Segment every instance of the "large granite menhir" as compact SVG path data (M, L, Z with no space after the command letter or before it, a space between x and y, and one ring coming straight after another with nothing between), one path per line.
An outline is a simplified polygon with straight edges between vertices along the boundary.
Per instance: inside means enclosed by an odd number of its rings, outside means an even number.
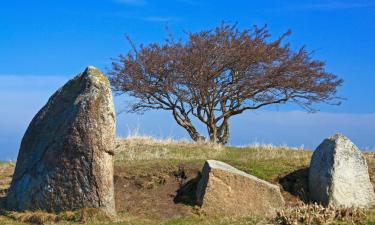
M241 216L258 216L271 215L284 206L284 200L281 194L279 187L237 169L223 162L214 160L207 160L204 165L201 178L198 184L196 193L198 206L199 204L206 215Z
M85 71L81 73L68 82L54 94L32 120L22 140L15 171L7 199L7 207L12 210L43 210L54 212L77 209L87 207L100 208L109 213L115 213L113 178L113 160L115 140L115 118L114 107L109 83L106 77L95 67L87 67Z
M325 206L332 205L332 206L357 207L368 208L375 204L375 197L373 187L370 181L366 160L359 149L346 137L340 134L337 134L324 140L314 152L310 163L309 174L309 187L310 199Z

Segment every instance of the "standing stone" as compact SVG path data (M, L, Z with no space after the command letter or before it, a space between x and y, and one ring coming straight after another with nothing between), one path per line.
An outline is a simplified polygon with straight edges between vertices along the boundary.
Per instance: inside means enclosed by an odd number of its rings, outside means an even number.
M202 176L198 184L197 191L197 201L198 205L201 205L202 209L206 214L211 215L238 216L253 216L259 215L261 216L273 214L279 209L284 206L284 201L278 186L269 183L256 177L239 170L225 163L214 160L207 160L204 165L202 172Z
M309 187L310 199L325 206L331 205L333 206L356 207L362 207L367 208L374 204L374 190L369 178L368 169L366 161L360 150L346 137L340 134L337 134L324 140L314 152L310 163L309 174Z
M12 210L43 210L55 212L78 209L83 207L100 208L111 214L115 213L113 177L113 160L115 140L115 114L109 81L96 67L87 67L85 71L68 82L54 94L32 120L22 140L16 167L11 186L8 192L7 201L7 207Z

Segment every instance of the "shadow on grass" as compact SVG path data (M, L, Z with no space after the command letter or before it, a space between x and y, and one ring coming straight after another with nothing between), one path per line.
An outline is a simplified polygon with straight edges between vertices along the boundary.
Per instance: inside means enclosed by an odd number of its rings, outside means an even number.
M176 191L177 193L176 197L174 199L174 203L177 204L183 204L193 206L197 205L196 192L197 186L199 181L201 177L201 175L202 174L198 173L195 178L190 179L190 180L185 183Z
M307 204L309 201L308 178L309 168L307 167L305 168L299 169L288 174L284 176L279 179L279 182L282 186L284 190L297 197L302 201Z

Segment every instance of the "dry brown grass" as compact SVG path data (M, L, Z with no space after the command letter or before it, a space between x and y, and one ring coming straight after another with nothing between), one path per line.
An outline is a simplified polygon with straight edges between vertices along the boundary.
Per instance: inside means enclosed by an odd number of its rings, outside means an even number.
M235 160L247 160L252 159L256 160L269 159L296 159L305 161L310 158L311 155L309 151L305 151L302 147L298 148L294 148L283 145L284 146L277 146L270 144L261 144L257 143L241 147L225 147L221 145L208 142L199 142L197 143L185 140L162 139L157 139L146 136L138 136L134 135L123 139L118 139L116 150L116 162L127 161L162 160L172 159L181 160L207 159L221 157L228 157L228 150L236 149L240 150L246 158L240 157Z
M15 164L13 163L0 163L0 197L5 196L7 190L11 182L12 176L15 166Z
M308 225L318 224L319 225L344 224L358 224L364 222L366 219L366 213L363 209L355 208L326 207L321 206L316 204L304 204L300 206L288 208L284 210L278 212L277 215L273 221L275 224L284 225L305 224Z
M206 142L193 143L193 142L185 140L179 140L167 139L161 140L146 136L140 136L134 135L128 137L125 139L118 139L116 147L116 162L119 163L125 161L130 161L161 160L169 160L167 159L183 160L209 158L217 156L224 148L223 146Z
M39 211L35 212L21 212L23 213L12 212L5 215L19 222L27 223L40 224L48 224L55 223L59 221L59 219L58 215L44 212L42 211Z
M11 212L2 212L1 214L18 222L24 223L28 223L42 225L61 223L71 222L80 223L86 223L94 221L95 223L115 221L115 218L111 216L106 214L106 213L99 209L93 208L85 208L80 210L74 211L68 211L57 214L40 211Z

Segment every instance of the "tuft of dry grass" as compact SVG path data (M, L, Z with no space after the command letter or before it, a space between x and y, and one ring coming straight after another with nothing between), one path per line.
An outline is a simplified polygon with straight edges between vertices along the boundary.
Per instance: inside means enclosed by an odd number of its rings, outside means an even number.
M277 216L273 220L274 223L280 225L287 225L302 224L309 225L316 224L320 225L343 224L356 224L363 223L366 219L366 214L365 210L358 208L354 208L328 207L324 207L320 205L316 204L302 204L301 206L293 207L288 208L281 211L277 212Z
M60 221L70 221L82 223L86 223L91 221L100 222L110 221L114 221L115 219L113 216L108 214L100 209L96 208L85 208L75 211L70 211L59 213L58 216Z
M2 211L1 214L2 215L19 222L24 223L28 223L42 225L53 224L61 222L61 223L68 222L83 223L94 222L98 223L103 222L110 222L115 219L101 210L96 208L84 208L76 211L70 211L62 212L58 214L45 212L46 211L36 211L14 212Z
M37 211L35 212L24 212L20 213L12 212L6 214L6 216L15 220L19 222L26 223L38 224L39 225L55 223L59 221L59 219L58 215L45 212L41 211Z
M0 197L5 196L8 188L9 188L11 182L12 176L15 166L15 164L13 163L0 163Z

